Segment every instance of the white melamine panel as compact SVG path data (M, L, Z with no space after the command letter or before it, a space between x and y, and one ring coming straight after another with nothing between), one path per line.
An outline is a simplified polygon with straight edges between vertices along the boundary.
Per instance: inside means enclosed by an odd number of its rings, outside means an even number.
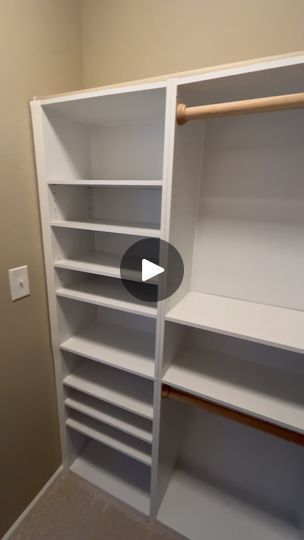
M229 298L195 292L189 292L166 316L166 320L229 335L298 352L304 352L304 312L272 306L265 305Z
M62 268L112 277L120 278L120 265L122 257L127 249L135 242L144 238L139 236L88 231L89 230L72 229L60 227L53 227L54 255L54 263L56 268ZM137 281L141 281L141 259L143 255L140 251L137 257L134 258L129 269L129 279ZM157 258L157 253L150 255Z
M154 120L141 123L133 123L122 125L109 125L97 128L91 130L91 148L92 178L99 179L108 179L117 180L124 178L127 180L162 180L164 132L164 119L160 122Z
M54 266L57 268L72 270L117 278L120 278L120 268L121 256L114 254L93 251L66 259L59 259L55 261ZM141 281L141 273L134 273L134 281Z
M77 474L118 499L135 508L145 514L149 513L150 470L147 466L94 441L90 441L86 446L71 466L71 471Z
M296 431L304 433L304 397L303 393L304 377L297 374L252 362L248 362L242 358L235 358L214 353L207 350L193 350L185 348L179 352L163 378L163 382L209 400L232 408L248 414Z
M301 540L301 515L303 504L303 489L302 485L303 465L303 448L280 439L207 412L197 407L173 402L176 406L175 420L181 427L182 432L175 462L175 469L160 508L158 519L190 539L201 540L203 530L209 540L216 540L223 538L231 540L247 538L251 540L282 540L286 538L294 540ZM170 436L163 432L163 445L169 444Z
M132 189L120 187L116 189L105 187L103 188L91 188L92 211L93 215L96 219L101 219L115 221L118 223L128 222L135 223L151 223L156 227L160 228L160 221L161 201L162 189L156 189L144 188Z
M70 414L66 421L66 425L70 428L84 435L116 450L146 465L151 465L151 448L150 444L146 443L119 430L103 423L74 411L70 411Z
M161 84L151 85L147 89L147 85L143 85L139 88L123 86L108 90L96 93L92 92L75 99L72 95L66 100L62 100L56 103L50 103L42 104L44 110L52 114L56 112L64 117L75 121L83 125L93 126L110 125L115 125L133 123L141 123L147 121L159 121L164 118L165 110L166 88L166 82Z
M128 222L136 224L139 223L148 227L150 223L156 228L160 228L161 189L144 187L130 189L125 187L93 187L58 185L51 185L49 189L50 203L50 219L66 220L71 221L92 221L99 220L119 225Z
M45 144L45 174L48 179L55 179L63 177L69 179L79 179L86 178L90 175L91 167L91 161L89 141L89 128L61 115L58 111L51 114L42 110L43 120L43 132ZM45 183L46 178L42 179Z
M130 222L118 224L115 222L91 218L84 221L62 220L51 220L51 226L85 230L103 232L141 236L148 236L157 238L160 237L160 231L154 223L140 223Z
M276 61L263 62L258 65L244 66L238 68L234 67L230 69L222 69L200 75L179 78L178 84L180 101L184 102L191 106L216 103L227 102L237 100L260 98L269 96L300 92L302 88L304 68L303 59L298 56L296 61L293 59L287 59Z
M162 180L164 143L166 90L159 88L145 92L128 92L117 95L102 96L43 106L47 119L45 126L45 134L48 144L49 157L47 161L47 177L50 182L56 181L62 178L72 179L111 180ZM136 100L140 106L135 106ZM118 106L114 107L115 102Z
M304 159L301 141L304 136L304 111L296 110L210 120L206 122L206 133L200 197L194 247L192 280L191 289L197 291L301 310L304 310L304 294L302 284L304 264L304 188L303 177Z
M121 372L109 367L100 365L90 361L84 361L76 370L65 377L63 381L65 385L112 404L149 419L153 419L153 386L152 382L136 376L127 373Z
M141 187L158 188L162 187L163 183L161 180L102 180L68 179L56 179L48 181L48 185L55 185L78 186L93 186L108 187Z
M201 165L203 154L204 139L205 127L204 122L190 122L183 126L176 126L175 131L172 188L172 196L169 204L170 212L170 227L168 240L178 251L183 259L184 267L184 275L182 283L174 295L168 299L167 303L170 308L188 291L191 286L192 265L194 237L196 224L196 220L201 171Z
M132 296L125 288L120 279L115 279L104 277L96 277L92 276L88 279L84 278L80 281L78 280L70 285L58 288L56 292L57 296L81 301L132 313L155 318L157 315L157 308L154 302L145 302ZM139 289L146 286L143 284L138 284Z
M80 332L72 336L60 345L61 349L114 367L150 378L154 377L154 359L155 339L154 334L143 332L109 324L96 322L91 325Z
M174 471L166 494L163 500L158 516L159 521L172 528L191 540L201 540L205 537L209 540L218 540L222 538L229 540L243 539L252 540L300 540L299 530L294 524L286 522L275 515L271 515L261 508L254 507L244 499L237 497L223 488L211 484L205 479L190 471L179 468Z
M95 419L140 439L148 443L152 443L152 424L150 420L148 420L102 401L74 390L70 389L68 398L67 396L64 402L66 407L84 414Z

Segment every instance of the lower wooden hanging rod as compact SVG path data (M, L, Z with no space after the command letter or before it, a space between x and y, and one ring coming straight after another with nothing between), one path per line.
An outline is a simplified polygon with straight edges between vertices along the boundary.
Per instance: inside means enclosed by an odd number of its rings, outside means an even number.
M276 96L237 101L189 107L182 103L178 104L176 113L177 119L177 123L181 125L185 124L189 120L209 118L229 116L266 112L290 109L300 108L304 107L304 91L303 93L299 93Z
M217 404L206 399L194 396L185 392L173 388L167 385L163 385L162 390L162 398L170 398L174 400L188 404L192 404L217 415L224 417L236 422L267 433L298 445L304 446L304 434L299 433L279 426L270 422L248 415L248 414L236 411L226 406Z

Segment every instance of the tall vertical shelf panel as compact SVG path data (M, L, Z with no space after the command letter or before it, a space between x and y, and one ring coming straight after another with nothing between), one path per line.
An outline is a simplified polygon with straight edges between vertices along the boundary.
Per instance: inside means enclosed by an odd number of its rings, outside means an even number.
M131 506L193 540L201 540L203 530L207 540L302 540L304 532L304 455L302 446L304 431L304 295L303 291L304 245L304 109L298 109L176 123L177 103L196 106L304 92L304 57L298 56L168 78L160 82L91 91L33 101L32 108L53 347L55 359L61 438L65 466ZM169 241L180 251L185 269L183 282L174 295L162 302L148 304L129 295L120 280L121 256L135 241L148 237ZM129 277L140 287L150 287L141 281L141 273L132 264ZM189 403L194 396L201 408ZM169 398L182 395L183 403Z
M120 281L120 265L122 256L128 247L138 240L147 237L159 238L163 235L164 195L166 182L169 96L166 83L95 92L32 102L32 107L43 234L54 354L55 360L61 436L64 462L67 467L144 513L150 514L152 449L153 438L156 338L159 316L157 303L143 302L132 297ZM139 270L130 268L130 279L138 282L138 287L152 287L142 283Z

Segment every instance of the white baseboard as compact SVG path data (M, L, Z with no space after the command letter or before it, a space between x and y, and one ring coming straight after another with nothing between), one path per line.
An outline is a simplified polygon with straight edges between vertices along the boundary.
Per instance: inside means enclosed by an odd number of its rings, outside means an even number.
M43 495L64 469L62 464L55 472L30 503L9 529L0 540L8 540L35 505L38 501Z

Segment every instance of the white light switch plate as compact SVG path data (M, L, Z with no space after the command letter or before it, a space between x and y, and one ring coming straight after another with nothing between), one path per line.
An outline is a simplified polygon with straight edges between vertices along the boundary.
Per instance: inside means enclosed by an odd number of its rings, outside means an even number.
M11 296L13 301L24 297L30 295L30 290L28 272L28 266L23 266L15 268L8 270L9 277Z

